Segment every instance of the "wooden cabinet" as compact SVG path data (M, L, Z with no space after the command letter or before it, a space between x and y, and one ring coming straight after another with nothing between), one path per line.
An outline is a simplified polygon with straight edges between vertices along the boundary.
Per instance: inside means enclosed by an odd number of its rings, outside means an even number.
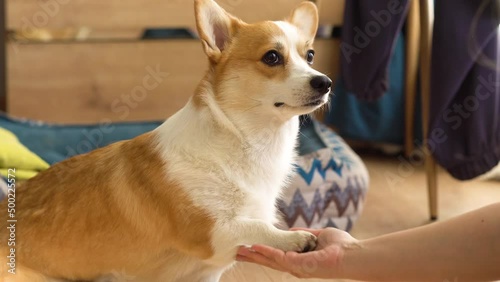
M73 40L60 42L24 43L12 40L7 43L7 69L8 79L7 110L11 115L61 123L94 123L106 120L117 121L140 121L165 119L183 106L192 94L207 67L207 62L199 40L189 39L153 40L139 40L139 36L145 28L166 27L194 27L193 1L179 0L28 0L7 0L7 28L12 31L32 32L51 31L67 32L68 36L74 36ZM230 12L249 22L267 19L283 19L300 0L257 0L253 1L233 0L219 0L220 4ZM336 77L338 65L338 41L331 39L319 39L316 44L316 68ZM338 24L342 20L343 0L323 0L321 5L332 12L328 13L322 9L322 23ZM81 40L79 31L83 28L97 40Z

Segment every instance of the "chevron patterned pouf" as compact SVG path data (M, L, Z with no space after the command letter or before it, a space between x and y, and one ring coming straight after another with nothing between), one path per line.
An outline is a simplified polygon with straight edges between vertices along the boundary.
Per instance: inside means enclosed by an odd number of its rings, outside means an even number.
M302 128L300 142L309 142L314 139L320 140L323 144L322 148L300 156L296 165L296 175L278 202L278 207L283 216L281 226L286 228L295 227L321 228L328 227L333 227L349 231L360 214L362 210L369 183L369 177L366 167L357 154L346 144L344 140L328 127L314 120L308 124L309 130Z

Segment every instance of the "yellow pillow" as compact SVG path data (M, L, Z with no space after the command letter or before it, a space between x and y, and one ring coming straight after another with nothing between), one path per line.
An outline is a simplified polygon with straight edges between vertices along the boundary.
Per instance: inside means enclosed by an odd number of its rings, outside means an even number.
M37 171L41 171L46 169L50 166L43 160L20 143L16 136L11 132L3 128L0 128L0 174L5 175L6 170L10 168L14 168L19 171L23 171L22 174L27 178L34 175ZM21 175L19 175L20 179Z
M14 172L8 169L0 169L0 175L4 176L6 178L11 178L13 177L9 177L8 174L13 175L15 175L15 179L18 180L26 180L31 178L35 176L40 172L38 171L28 170L24 170L16 169L16 171Z

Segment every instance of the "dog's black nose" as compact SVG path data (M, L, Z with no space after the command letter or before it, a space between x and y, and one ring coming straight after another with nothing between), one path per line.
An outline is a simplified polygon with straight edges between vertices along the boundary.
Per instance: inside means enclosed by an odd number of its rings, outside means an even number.
M332 82L331 79L326 76L322 75L320 76L316 76L311 79L310 84L312 88L322 94L326 94L331 86L332 86Z

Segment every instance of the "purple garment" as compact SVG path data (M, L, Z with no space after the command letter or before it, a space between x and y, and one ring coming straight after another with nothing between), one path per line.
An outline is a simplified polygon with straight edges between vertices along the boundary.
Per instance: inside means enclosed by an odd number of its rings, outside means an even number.
M364 100L373 100L382 96L388 89L388 65L395 45L396 39L404 22L409 6L409 0L347 0L345 4L344 21L342 29L341 58L341 77L347 91L351 92L357 97Z
M498 1L440 0L435 2L435 16L432 58L431 91L431 112L429 128L429 147L438 163L448 170L451 175L460 180L470 179L487 172L500 162L500 79L497 58L499 50L498 41L498 28L499 22L498 11Z

